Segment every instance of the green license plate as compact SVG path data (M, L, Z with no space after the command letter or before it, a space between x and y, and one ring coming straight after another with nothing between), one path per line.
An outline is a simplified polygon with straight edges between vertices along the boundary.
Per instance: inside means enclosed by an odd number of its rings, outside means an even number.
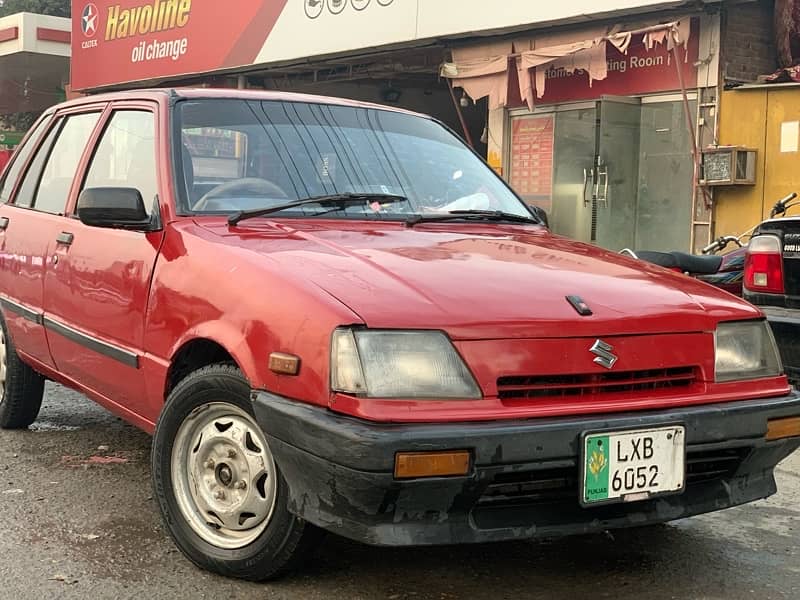
M685 428L680 425L659 428L597 433L585 433L583 437L581 501L582 505L592 505L645 500L657 495L682 492L685 485Z

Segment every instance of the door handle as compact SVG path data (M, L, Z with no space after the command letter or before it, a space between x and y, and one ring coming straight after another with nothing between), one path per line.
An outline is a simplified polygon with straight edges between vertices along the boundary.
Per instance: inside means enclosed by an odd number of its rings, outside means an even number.
M589 201L587 198L587 192L589 181L589 170L585 168L583 170L583 203L585 207L589 205Z
M5 231L8 227L10 221L8 217L0 217L0 230Z
M597 194L598 206L605 208L609 207L608 195L609 187L609 181L608 166L604 165L598 168L597 188L596 186ZM602 188L602 194L601 191L601 186Z
M74 239L74 234L67 232L63 232L58 235L57 239L57 243L68 246L72 244Z

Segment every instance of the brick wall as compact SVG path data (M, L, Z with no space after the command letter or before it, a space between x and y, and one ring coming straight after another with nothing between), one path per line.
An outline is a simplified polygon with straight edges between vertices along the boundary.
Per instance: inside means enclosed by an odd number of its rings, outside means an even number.
M774 15L774 0L756 0L758 1L738 4L726 3L723 21L723 73L726 81L735 82L753 82L760 76L773 72L777 69L773 19Z

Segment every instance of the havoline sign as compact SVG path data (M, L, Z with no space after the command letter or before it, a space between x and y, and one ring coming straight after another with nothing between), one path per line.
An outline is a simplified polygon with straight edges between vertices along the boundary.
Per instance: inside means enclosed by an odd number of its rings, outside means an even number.
M238 0L234 2L220 2L205 0L95 0L88 2L73 0L72 63L71 68L73 89L81 90L121 83L209 71L251 64L275 25L288 0Z

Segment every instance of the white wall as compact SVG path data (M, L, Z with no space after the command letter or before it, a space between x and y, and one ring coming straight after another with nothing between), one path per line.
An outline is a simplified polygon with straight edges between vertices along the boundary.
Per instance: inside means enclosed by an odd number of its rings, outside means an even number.
M14 27L18 27L18 39L0 43L0 56L6 55L18 52L27 52L70 57L70 45L66 43L60 43L37 40L37 28L47 28L67 32L71 31L71 19L28 13L18 13L0 19L0 30Z
M679 0L522 0L497 0L491 3L484 0L418 0L418 24L417 37L422 38L471 32L489 31L509 27L528 26L545 23L569 21L593 21L600 17L617 13L661 9L688 4Z
M543 24L592 22L600 18L697 4L683 0L498 0L493 2L485 0L357 0L365 3L363 10L355 10L354 3L345 1L339 13L333 13L324 1L312 19L306 12L306 0L288 0L275 26L255 60L254 64L269 64L380 47L388 47L449 36L488 33L503 29L523 29ZM700 0L712 4L720 0Z

